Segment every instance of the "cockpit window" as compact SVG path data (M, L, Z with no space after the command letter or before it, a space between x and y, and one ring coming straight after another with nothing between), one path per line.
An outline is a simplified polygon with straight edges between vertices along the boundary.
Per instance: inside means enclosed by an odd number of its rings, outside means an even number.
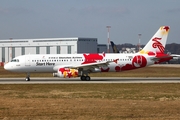
M11 62L19 62L19 59L12 59Z

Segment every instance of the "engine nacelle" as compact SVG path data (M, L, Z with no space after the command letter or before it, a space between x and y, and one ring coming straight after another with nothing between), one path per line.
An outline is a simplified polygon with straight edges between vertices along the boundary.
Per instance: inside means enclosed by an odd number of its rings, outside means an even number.
M68 78L74 77L78 77L78 70L77 69L63 68L59 68L57 72L58 73L53 73L54 78L55 77Z

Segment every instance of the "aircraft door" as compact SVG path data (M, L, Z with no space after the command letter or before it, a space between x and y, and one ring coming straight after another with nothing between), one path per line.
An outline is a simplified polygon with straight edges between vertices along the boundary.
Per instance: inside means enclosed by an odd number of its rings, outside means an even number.
M25 66L30 66L30 56L28 55L26 56L25 57Z

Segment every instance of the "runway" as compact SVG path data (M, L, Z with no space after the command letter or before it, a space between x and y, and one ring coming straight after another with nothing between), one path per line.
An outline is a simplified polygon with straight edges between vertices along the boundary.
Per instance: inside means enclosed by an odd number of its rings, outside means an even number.
M145 77L134 77L136 78L130 77L93 77L92 76L91 81L82 81L78 78L56 78L52 77L48 78L35 78L31 77L31 81L25 81L25 78L0 78L0 84L79 84L84 83L82 84L97 83L180 83L180 77Z

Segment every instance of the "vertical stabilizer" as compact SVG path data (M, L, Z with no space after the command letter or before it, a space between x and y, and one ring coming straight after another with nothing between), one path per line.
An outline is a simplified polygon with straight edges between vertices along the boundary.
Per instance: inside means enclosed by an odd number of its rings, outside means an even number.
M168 35L170 28L169 26L163 26L159 28L159 29L150 40L146 45L139 53L142 54L154 54L152 55L157 54L163 54L165 50L165 47Z
M117 47L112 40L111 42L110 40L113 51L113 53L119 53L119 51Z

